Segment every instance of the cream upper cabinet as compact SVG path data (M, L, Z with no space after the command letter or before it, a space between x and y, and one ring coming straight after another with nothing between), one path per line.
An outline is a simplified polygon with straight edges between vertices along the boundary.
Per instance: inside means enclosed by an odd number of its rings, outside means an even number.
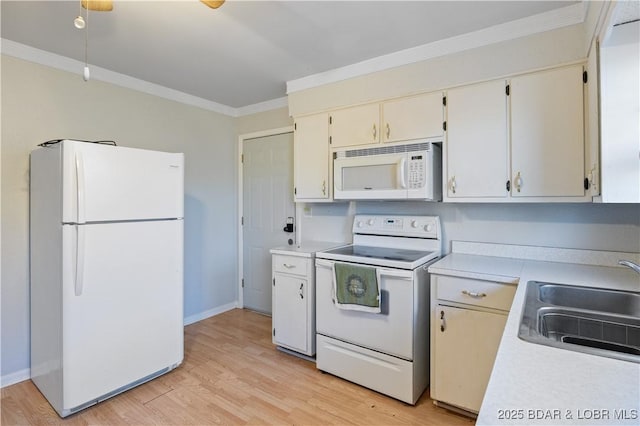
M446 195L450 198L486 197L506 197L510 194L507 185L509 174L508 166L507 101L504 79L452 89L446 93L447 126L446 139Z
M294 139L294 201L330 201L331 197L330 190L331 186L330 177L329 136L329 117L327 113L319 114L296 118L295 122Z
M518 76L510 80L511 142L511 197L568 197L585 195L584 174L583 67L579 65Z
M378 103L375 103L338 110L331 112L331 148L377 143L380 141L380 107Z
M392 142L439 137L443 136L443 101L441 92L437 92L393 100L382 103L381 119L381 142Z

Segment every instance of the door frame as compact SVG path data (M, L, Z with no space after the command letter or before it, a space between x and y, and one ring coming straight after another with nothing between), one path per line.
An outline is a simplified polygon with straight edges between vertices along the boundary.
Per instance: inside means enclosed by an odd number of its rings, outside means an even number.
M244 308L243 293L243 285L242 287L244 262L243 255L243 237L244 237L242 220L243 216L243 177L244 167L242 154L245 140L280 135L294 132L294 125L288 126L238 135L237 162L238 166L237 209L238 214L237 219L237 242L238 249L237 292L238 290L237 304L238 308Z

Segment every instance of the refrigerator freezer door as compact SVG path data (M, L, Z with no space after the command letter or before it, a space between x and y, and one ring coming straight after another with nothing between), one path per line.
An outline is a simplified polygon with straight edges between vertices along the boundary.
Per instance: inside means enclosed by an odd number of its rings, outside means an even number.
M76 225L63 225L63 304L62 337L63 411L70 410L167 367L179 364L183 358L183 220L126 223L111 223ZM78 237L83 239L84 250L77 250Z
M74 141L64 141L60 144L62 148L63 189L62 187L63 204L62 223L81 223L176 218L183 218L183 203L184 157L182 153L170 153Z

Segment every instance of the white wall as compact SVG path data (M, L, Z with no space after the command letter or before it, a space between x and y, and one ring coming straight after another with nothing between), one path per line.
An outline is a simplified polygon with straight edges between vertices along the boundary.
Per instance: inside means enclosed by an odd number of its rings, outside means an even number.
M640 204L561 204L528 203L504 204L448 204L413 201L409 202L370 202L341 203L335 205L307 204L311 209L312 217L303 217L303 241L321 237L329 241L350 241L353 214L380 214L435 215L440 217L443 233L443 251L448 254L453 240L568 248L629 252L640 252ZM337 210L345 214L336 214Z
M117 145L185 153L185 318L194 320L235 305L237 298L236 187L236 132L234 118L97 81L84 82L80 76L2 55L2 64L1 229L2 244L1 275L1 376L24 374L29 367L29 263L28 236L29 152L43 141L57 138L102 139L116 140Z

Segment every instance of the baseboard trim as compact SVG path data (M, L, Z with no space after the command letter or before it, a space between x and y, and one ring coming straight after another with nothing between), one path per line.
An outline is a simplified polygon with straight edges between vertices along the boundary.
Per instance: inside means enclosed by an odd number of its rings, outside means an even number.
M189 325L202 320L218 315L236 308L239 306L236 300L234 302L224 305L199 313L184 318L184 326Z
M29 368L4 375L0 377L0 388L2 388L27 380L31 377Z

